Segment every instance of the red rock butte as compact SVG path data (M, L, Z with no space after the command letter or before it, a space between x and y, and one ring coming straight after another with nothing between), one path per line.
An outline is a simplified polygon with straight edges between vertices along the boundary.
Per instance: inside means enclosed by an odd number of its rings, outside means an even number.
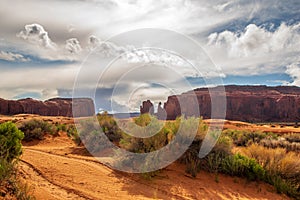
M35 114L45 116L60 116L73 117L73 112L75 108L76 112L76 116L78 117L91 116L95 114L95 109L93 100L88 98L55 98L44 101L35 100L30 98L23 99L17 100L6 100L0 98L0 114L4 115L27 114Z
M300 122L300 88L295 86L279 86L275 87L261 86L247 86L227 85L229 86L224 86L226 93L222 93L222 87L206 88L201 88L178 95L169 96L167 102L163 104L167 114L167 119L171 120L175 119L182 114L181 108L178 99L183 99L185 115L194 115L188 112L193 112L195 109L195 105L193 102L189 102L189 96L194 92L198 101L196 106L199 106L200 115L206 119L211 117L211 96L214 96L218 101L218 95L226 96L226 103L222 102L226 107L226 119L250 122ZM141 109L142 113L146 111Z

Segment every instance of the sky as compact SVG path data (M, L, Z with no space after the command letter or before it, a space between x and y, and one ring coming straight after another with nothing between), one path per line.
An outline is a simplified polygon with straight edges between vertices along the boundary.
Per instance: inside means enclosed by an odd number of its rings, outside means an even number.
M222 84L278 85L300 85L300 4L298 0L231 0L227 1L219 0L214 1L204 0L169 0L161 1L147 0L43 0L0 0L0 98L17 99L30 97L43 100L55 97L85 96L94 98L97 109L117 112L138 111L142 100L150 99L157 103L166 100L167 96L180 93L195 88Z

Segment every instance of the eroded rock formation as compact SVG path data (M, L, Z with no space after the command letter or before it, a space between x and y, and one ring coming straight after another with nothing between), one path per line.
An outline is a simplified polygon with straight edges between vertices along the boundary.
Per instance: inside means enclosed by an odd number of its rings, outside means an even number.
M266 87L268 86L225 86L226 96L226 119L231 120L235 120L251 122L295 122L300 121L300 88L292 86ZM222 102L218 102L218 99L221 99L220 87L210 88L210 91L206 88L195 89L193 92L196 94L198 102L196 106L190 98L191 92L184 93L177 96L170 96L164 105L167 115L167 119L171 120L181 115L183 109L185 114L186 115L193 115L194 110L198 107L201 115L205 118L211 118L211 99L210 94L215 96L216 104L222 104ZM181 108L178 99L184 99L180 101L184 103L184 109ZM220 118L217 115L213 118Z
M90 116L94 115L95 111L93 100L88 98L75 98L73 102L71 98L57 98L51 99L44 101L35 100L30 98L18 100L5 100L0 98L0 114L4 115L27 114L36 114L46 116L64 116L71 117L73 116L72 107L74 104L74 109L76 109L76 117Z
M143 101L142 104L142 106L140 106L140 113L142 114L149 113L153 115L154 114L154 110L153 103L149 100L145 101Z

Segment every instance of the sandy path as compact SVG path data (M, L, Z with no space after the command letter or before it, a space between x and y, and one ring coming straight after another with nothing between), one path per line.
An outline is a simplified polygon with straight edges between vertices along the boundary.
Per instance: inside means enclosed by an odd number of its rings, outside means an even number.
M196 179L190 177L184 173L184 166L176 164L171 165L154 179L150 181L144 179L137 175L115 172L107 167L97 162L91 157L86 156L69 154L67 149L61 148L49 148L45 147L35 147L25 148L22 158L21 169L23 169L24 178L29 179L28 183L34 186L34 193L38 199L275 199L287 199L286 197L276 194L271 186L265 184L249 183L242 179L219 175L219 184L215 180L215 175L201 172Z
M128 191L122 189L126 184L135 185L136 182L113 172L112 170L94 162L61 156L30 149L26 149L22 157L23 161L30 164L35 171L42 175L46 180L54 185L59 186L61 190L64 190L77 195L86 199L153 199L156 192L152 194L151 189L141 191L141 195L132 195L128 193ZM166 199L169 194L159 194L159 198Z
M87 199L82 196L71 190L60 185L53 183L45 177L43 173L30 164L25 162L26 161L21 161L21 163L19 167L19 172L22 177L22 178L26 180L29 187L30 192L34 192L34 193L37 197L41 197L46 200L51 199L55 200L66 199Z

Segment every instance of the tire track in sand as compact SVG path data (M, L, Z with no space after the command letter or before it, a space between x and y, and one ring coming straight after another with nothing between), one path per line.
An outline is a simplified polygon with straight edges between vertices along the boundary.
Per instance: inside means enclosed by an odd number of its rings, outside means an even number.
M54 154L40 150L25 148L21 160L35 170L40 175L54 185L79 196L86 199L136 199L154 199L152 198L167 199L173 198L180 199L187 199L180 196L151 186L134 180L130 177L122 176L121 173L117 173L100 163L94 160L84 159ZM132 188L128 187L131 183Z
M81 194L76 191L69 188L63 187L61 185L57 184L46 178L42 172L31 164L23 160L20 160L19 171L20 174L22 178L26 181L30 182L29 191L29 192L33 192L40 193L37 195L43 195L43 199L45 200L47 199L51 200L55 199L59 200L64 199L89 199L88 197Z

